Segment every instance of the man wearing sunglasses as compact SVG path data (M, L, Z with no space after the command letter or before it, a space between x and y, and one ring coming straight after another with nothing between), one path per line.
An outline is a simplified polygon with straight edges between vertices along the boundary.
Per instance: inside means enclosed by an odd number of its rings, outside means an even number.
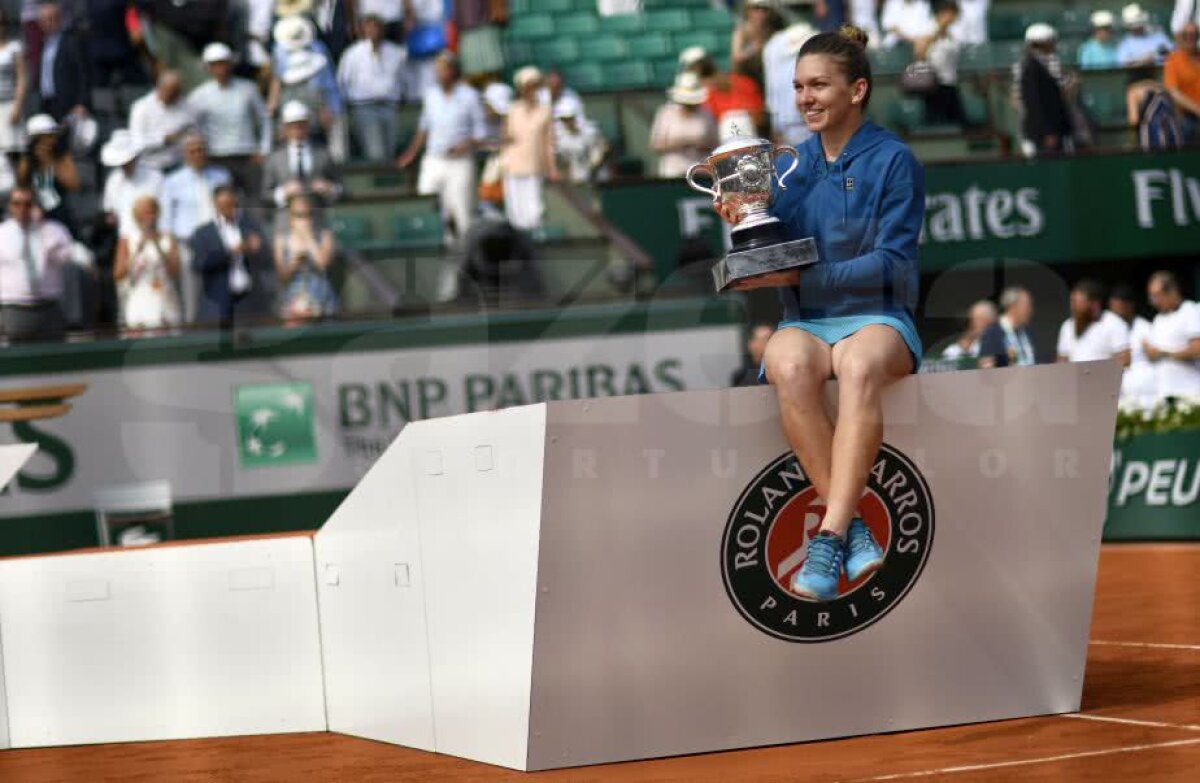
M65 322L60 303L64 288L64 266L70 262L71 239L64 227L56 222L43 219L39 211L35 210L32 191L26 187L17 186L9 194L8 217L0 226L0 328L4 337L11 341L48 340L61 339L65 331Z

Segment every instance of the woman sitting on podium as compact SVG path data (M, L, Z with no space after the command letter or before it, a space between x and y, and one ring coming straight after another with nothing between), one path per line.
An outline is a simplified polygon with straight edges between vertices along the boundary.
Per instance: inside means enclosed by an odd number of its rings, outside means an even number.
M819 532L810 541L804 566L794 575L790 589L797 594L820 602L836 599L843 570L850 582L881 568L885 555L856 508L883 439L882 394L886 387L917 370L923 352L913 321L919 282L917 253L925 206L923 169L901 139L864 118L873 80L865 51L866 33L847 25L836 33L822 33L809 39L798 53L794 82L797 105L813 136L800 147L800 165L777 195L771 212L785 224L789 239L815 238L820 262L802 271L798 285L778 289L784 315L766 349L763 365L765 377L776 387L785 435L827 508ZM823 405L823 387L830 376L838 379L838 419L835 427ZM716 208L728 222L739 220L734 210L719 204Z

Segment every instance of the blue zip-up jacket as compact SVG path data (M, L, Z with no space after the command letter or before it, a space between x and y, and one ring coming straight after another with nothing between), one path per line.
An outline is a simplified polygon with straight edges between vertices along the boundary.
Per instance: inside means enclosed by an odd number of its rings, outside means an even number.
M871 314L914 317L919 291L918 243L925 213L924 171L908 147L897 136L867 120L856 131L837 160L827 164L819 137L815 134L799 147L799 166L785 182L786 190L776 189L776 199L770 212L786 225L789 239L815 237L820 262L802 272L799 286L778 289L785 320ZM791 161L789 156L778 163L781 175Z

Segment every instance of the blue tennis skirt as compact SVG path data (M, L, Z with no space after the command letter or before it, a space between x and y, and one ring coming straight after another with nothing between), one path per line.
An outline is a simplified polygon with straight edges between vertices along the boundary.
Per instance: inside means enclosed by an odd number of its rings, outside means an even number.
M855 333L866 326L874 324L882 324L892 327L900 334L912 356L914 373L918 370L923 356L923 348L915 327L910 318L881 314L861 314L863 315L835 316L822 318L785 320L778 324L777 329L797 328L809 333L831 346ZM759 376L759 383L765 383L765 364L760 367Z

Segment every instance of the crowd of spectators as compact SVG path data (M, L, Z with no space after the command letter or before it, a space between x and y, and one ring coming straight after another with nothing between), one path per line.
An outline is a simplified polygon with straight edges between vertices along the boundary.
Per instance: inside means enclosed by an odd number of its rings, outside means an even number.
M1053 354L1055 361L1117 360L1125 368L1121 391L1122 402L1132 407L1149 408L1169 396L1190 401L1200 399L1200 304L1185 298L1181 284L1173 273L1160 270L1149 277L1145 298L1155 315L1151 320L1143 317L1136 292L1129 285L1119 284L1108 290L1099 280L1084 278L1071 288L1068 304L1069 315L1060 326ZM983 367L1035 365L1039 358L1028 329L1034 314L1034 299L1028 290L1013 286L1000 294L999 309L989 300L981 300L970 307L965 328L944 347L937 359L960 361Z

